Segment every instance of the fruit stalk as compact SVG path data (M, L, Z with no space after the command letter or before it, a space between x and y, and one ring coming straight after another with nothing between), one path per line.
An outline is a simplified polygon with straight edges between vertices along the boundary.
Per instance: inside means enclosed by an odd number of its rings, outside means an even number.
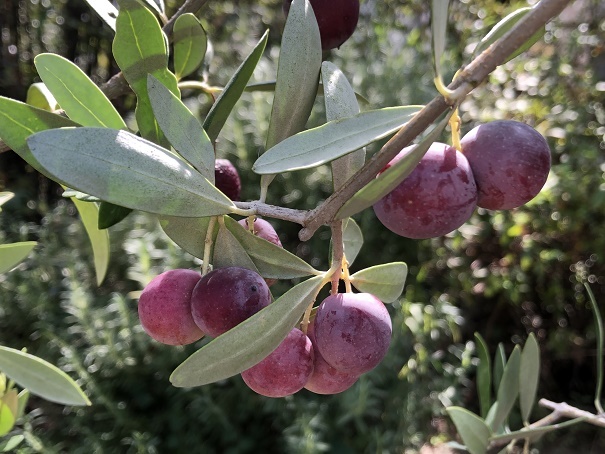
M310 239L318 228L333 221L339 209L360 189L371 181L403 148L407 146L451 107L442 95L438 95L432 100L389 140L361 169L320 205L309 213L304 223L305 227L299 233L299 238L303 241ZM447 88L451 93L448 102L461 100L485 79L494 70L507 59L509 55L526 41L552 18L560 13L568 4L569 0L542 0L531 12L521 20L505 35L471 62Z

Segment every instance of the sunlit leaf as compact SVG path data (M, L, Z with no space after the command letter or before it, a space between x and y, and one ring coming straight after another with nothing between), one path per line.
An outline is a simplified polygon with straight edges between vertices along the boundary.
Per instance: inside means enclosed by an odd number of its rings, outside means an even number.
M447 124L452 113L450 113L425 136L420 143L409 149L406 155L365 186L343 205L337 213L336 218L340 219L351 216L369 207L389 193L403 181L413 170L420 161L433 142L436 141Z
M0 274L4 273L12 269L25 259L36 245L38 243L34 241L30 241L26 242L21 242L9 244L0 244Z
M174 24L173 31L174 59L174 65L176 77L180 79L194 72L203 62L206 52L208 43L206 33L201 24L194 14L190 13L186 13L178 17Z
M152 10L161 15L165 15L165 5L163 0L143 0L145 4L147 4Z
M252 51L238 68L233 75L209 111L203 124L204 128L207 132L212 142L216 140L227 119L244 90L254 71L263 53L267 43L268 37L268 29L263 35Z
M5 191L1 191L3 192L0 192L0 207L11 200L14 196L14 193ZM0 212L2 211L1 208L0 208Z
M194 256L202 259L204 254L205 240L211 217L190 218L170 216L159 216L160 225L166 234L179 246L185 251ZM216 238L217 229L215 229L213 238Z
M11 438L0 440L0 452L15 452L14 450L22 443L25 438L22 434L18 434L10 437ZM0 436L2 431L0 430Z
M101 230L98 228L99 212L99 207L96 203L84 202L77 199L72 199L79 213L92 247L93 253L97 285L101 285L106 275L108 269L110 256L110 245L109 234L107 230Z
M475 333L476 345L479 362L477 369L477 374L476 378L477 382L477 389L482 418L486 418L489 409L491 405L491 363L487 344L483 338L479 333Z
M283 279L289 279L311 275L320 273L305 261L286 250L264 239L254 235L234 220L226 216L225 219L225 225L238 240L245 249L262 276L266 278Z
M120 222L124 219L133 211L132 209L113 204L108 202L102 201L99 206L98 221L97 225L98 229L107 229Z
M357 272L350 277L351 283L355 288L361 292L370 293L385 303L391 303L397 300L401 296L407 275L408 269L407 265L403 262L393 262L391 263L383 264L364 269Z
M148 93L156 119L165 136L178 153L203 175L209 182L214 183L215 174L214 170L215 156L214 148L204 129L197 119L182 102L182 101L154 77L149 74L148 79Z
M497 394L497 399L498 405L492 420L490 426L494 431L498 430L506 421L510 412L514 405L519 393L520 361L520 347L516 346L507 362L503 372Z
M116 28L116 19L118 15L118 11L111 1L107 0L85 0L89 5L106 24L115 32Z
M254 271L258 273L258 270L244 248L233 234L222 223L219 227L217 236L214 243L213 256L212 263L215 268L234 266L245 268Z
M48 111L53 111L59 108L58 102L44 83L38 82L39 83L34 83L29 86L26 97L26 103L32 106Z
M431 22L432 40L433 58L434 72L436 77L442 82L441 63L441 59L445 50L449 3L449 0L432 0L431 7Z
M237 326L213 340L191 356L175 369L170 378L171 383L178 387L188 387L199 386L228 378L241 372L258 363L276 348L297 323L307 307L311 303L320 289L323 277L317 276L298 284L271 304Z
M66 118L12 99L0 96L0 138L13 150L32 167L39 172L51 178L43 167L32 154L27 146L26 139L32 134L49 129L73 126L78 124Z
M539 381L540 367L540 349L534 334L530 333L522 351L520 361L519 404L520 402L521 415L524 422L528 422L535 400Z
M55 366L40 358L24 352L0 345L0 369L10 378L23 388L27 388L31 393L50 401L66 405L90 405L89 399L69 376Z
M316 96L322 58L321 41L318 24L311 6L308 0L294 0L291 5L282 36L275 91L265 147L267 150L286 138L303 130L308 119ZM267 187L273 178L272 174L261 178L261 187Z
M485 454L489 443L489 439L491 435L491 431L483 419L471 412L461 407L449 407L445 409L453 422L468 451L472 454Z
M116 25L116 34L113 43L113 55L125 78L137 96L137 103L135 114L140 133L143 137L163 146L169 146L154 117L147 89L147 77L150 73L174 94L180 98L176 76L167 69L168 53L165 37L155 16L140 3L135 0L118 0L120 10Z
M297 134L281 142L268 150L256 160L253 166L255 172L261 174L271 174L314 167L336 159L395 132L405 124L420 110L422 106L402 106L398 107L385 108L361 113L352 117L339 120L332 121L323 125Z
M0 437L5 435L10 432L13 427L15 423L15 415L11 411L9 407L0 399Z
M113 128L118 129L127 129L126 124L110 101L94 83L78 66L61 56L54 54L44 53L35 57L34 62L39 75L47 87L54 96L61 107L72 120L84 126Z
M505 17L495 25L485 37L479 42L474 51L474 56L477 56L503 36L519 22L524 17L534 8L530 7L524 7L516 10ZM545 27L541 27L537 32L533 34L530 38L512 53L502 64L514 58L529 49L534 44L544 36L545 32Z
M356 222L352 218L348 218L345 222L343 233L344 252L349 265L352 265L360 250L363 245L364 240L362 231Z
M134 209L173 216L200 217L228 213L233 206L230 200L184 161L175 155L155 144L128 132L101 128L87 128L50 130L35 134L27 140L31 151L54 178L78 190L89 193L109 202Z
M354 116L360 112L359 104L358 104L355 93L342 71L331 62L324 61L322 64L322 78L327 121L337 120ZM331 162L332 175L334 190L340 187L365 164L365 150L363 148Z
M15 420L17 419L18 409L18 393L16 389L12 388L7 392L0 398L3 404L7 406L15 418Z

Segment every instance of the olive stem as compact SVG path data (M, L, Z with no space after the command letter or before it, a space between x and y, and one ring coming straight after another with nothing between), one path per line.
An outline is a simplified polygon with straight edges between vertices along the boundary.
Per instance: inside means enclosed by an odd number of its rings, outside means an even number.
M206 275L208 272L210 260L211 251L213 244L213 234L215 225L217 220L217 216L212 216L209 222L204 243L204 248L202 268L201 272L202 276Z

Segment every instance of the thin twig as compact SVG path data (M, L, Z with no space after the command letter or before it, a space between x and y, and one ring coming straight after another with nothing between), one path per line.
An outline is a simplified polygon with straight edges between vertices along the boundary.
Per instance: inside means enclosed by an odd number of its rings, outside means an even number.
M600 427L605 427L605 414L594 414L587 411L581 410L566 403L565 402L557 403L543 398L538 402L540 406L553 410L552 415L556 415L559 419L563 417L570 418L585 418L583 421ZM533 427L535 423L529 427ZM541 425L547 425L546 423Z
M334 220L337 212L356 192L375 178L391 159L440 117L450 106L444 97L439 95L431 101L369 160L363 167L318 207L310 212L303 229L299 233L299 238L303 241L308 240L321 225L328 224ZM568 4L570 0L542 0L502 38L493 44L470 63L447 88L452 92L449 102L462 99L484 80L510 55L551 19L560 13Z

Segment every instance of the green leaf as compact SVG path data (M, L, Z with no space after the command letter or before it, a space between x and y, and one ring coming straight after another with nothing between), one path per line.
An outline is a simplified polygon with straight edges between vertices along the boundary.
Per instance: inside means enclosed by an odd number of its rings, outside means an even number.
M447 124L453 112L453 111L431 130L421 142L412 148L410 146L406 155L393 165L383 172L375 179L370 182L343 205L337 213L336 218L340 219L351 216L369 207L389 193L405 179L413 170L420 161L433 142L436 141Z
M0 191L0 207L11 200L14 196L14 193L6 191L2 191L1 193ZM2 211L1 208L0 208L0 212Z
M479 333L475 333L476 345L479 362L477 369L477 374L476 378L477 382L477 388L481 412L481 416L486 419L491 403L491 364L488 347L485 341Z
M503 372L502 377L497 394L497 408L492 420L489 425L495 432L504 424L507 419L509 414L513 407L519 393L520 361L520 347L516 346L507 362Z
M431 23L432 39L433 61L435 77L439 79L443 83L441 69L441 60L445 50L448 15L449 4L449 0L432 0L431 7Z
M520 405L521 415L524 422L528 423L530 414L535 401L539 381L540 367L540 351L538 343L533 333L530 333L522 351L520 361L519 401Z
M241 244L254 263L261 275L266 278L281 279L289 279L311 275L316 275L321 274L305 261L286 250L270 242L252 234L232 218L225 216L225 225L234 236Z
M129 208L160 214L188 217L199 217L229 213L233 206L232 202L201 175L195 171L182 159L157 145L126 131L100 128L83 128L42 131L30 137L27 141L33 154L55 179L59 180L76 189L96 196L103 200Z
M16 389L12 388L7 392L0 398L1 402L8 407L16 421L18 412L18 394Z
M401 296L407 275L408 269L407 265L403 262L394 262L383 264L364 269L357 272L350 277L351 284L359 291L372 294L385 303L390 303L394 302Z
M526 8L521 8L511 13L498 22L483 39L479 42L472 55L477 56L503 36L521 20L526 15L532 11L533 7L524 7ZM507 62L529 49L534 44L544 36L545 32L545 27L542 27L533 35L520 47L511 54L502 64Z
M100 230L106 229L120 222L128 216L133 210L129 208L124 207L107 202L101 201L99 208L97 227Z
M489 439L491 435L491 431L483 419L471 412L461 407L449 407L445 409L453 422L460 436L466 447L471 454L485 454L489 443Z
M53 111L59 108L58 102L44 83L32 83L28 89L26 97L26 103L32 106L49 111Z
M340 69L330 62L324 61L322 64L322 77L324 92L324 99L326 111L326 118L328 122L350 117L360 113L360 109L354 91L346 78ZM334 191L339 188L365 164L365 150L363 148L331 162Z
M267 136L266 147L268 149L290 136L302 130L306 124L316 96L322 57L320 33L313 10L308 0L294 0L291 5L282 37L280 55L278 65L275 93Z
M109 234L107 230L101 230L98 228L99 212L99 207L96 203L84 202L77 199L72 199L79 213L92 247L93 253L97 285L100 286L104 279L108 270L110 255L110 245Z
M277 73L276 84L267 136L265 149L269 149L286 138L303 130L311 112L316 95L322 58L321 42L319 29L314 12L308 0L294 0L291 5L282 37L280 54ZM274 177L270 175L261 177L261 190L266 189Z
M148 92L154 113L157 121L164 134L176 151L205 177L209 182L214 183L215 173L215 154L213 144L197 119L182 102L182 101L153 76L148 75Z
M297 134L279 143L259 157L252 167L257 174L271 174L315 167L345 155L375 141L394 133L404 125L420 110L422 106L403 106L397 107L385 108L361 113L352 117L329 122L323 125Z
M317 276L298 284L271 304L237 326L213 340L191 356L176 368L170 377L171 383L177 387L188 387L199 386L225 379L246 370L259 362L276 348L296 324L306 309L313 301L322 286L323 276Z
M45 53L35 57L34 62L39 75L47 87L54 96L61 107L71 119L84 126L113 128L118 129L127 129L126 124L110 101L88 76L76 65L68 60L58 55Z
M24 414L25 410L25 408L29 400L30 393L28 389L24 389L19 392L18 397L18 405L17 409L16 418L17 419L21 418Z
M505 366L506 366L506 356L503 344L499 343L496 351L494 356L493 377L493 387L495 393L497 393L499 388Z
M203 63L207 48L207 36L205 31L201 24L194 14L190 13L186 13L178 17L174 24L173 31L174 59L175 74L178 80L194 72Z
M343 234L344 252L349 265L352 265L360 250L364 243L363 233L357 223L351 218L345 219L345 224Z
M73 126L78 124L66 118L12 99L7 98L0 96L0 138L13 150L32 167L39 172L52 179L43 167L32 154L27 146L26 139L32 134L49 129Z
M28 389L31 393L50 401L66 405L91 405L88 398L71 378L57 367L40 358L24 352L0 345L0 368L5 374L22 387Z
M151 104L147 90L147 77L150 73L174 94L180 98L176 76L168 70L167 65L168 57L165 37L157 20L153 14L140 3L135 0L118 0L120 10L116 25L116 33L112 48L114 58L137 97L137 103L135 114L140 133L143 137L163 146L169 146L166 141L153 114Z
M177 245L190 254L198 258L203 259L206 235L211 217L191 218L168 216L159 216L160 225L168 237L170 237ZM216 238L216 229L213 238Z
M36 245L38 243L34 241L30 241L26 242L21 242L9 244L4 244L0 245L0 275L12 269L25 259Z
M118 15L118 11L112 3L108 0L85 0L89 5L106 24L115 32L116 30L116 19Z
M526 428L500 435L495 435L490 438L490 441L504 444L514 440L526 439L533 440L537 439L547 433L564 428L566 428L581 422L585 421L585 417L582 417L547 426L538 427L530 429Z
M233 75L210 110L203 124L205 130L207 131L211 141L215 142L228 117L244 91L246 86L252 75L265 49L268 38L268 29L263 35L252 51L238 68Z
M10 409L4 402L1 398L0 400L0 437L5 435L10 432L13 427L15 423L15 416Z
M5 440L0 441L0 452L13 452L17 448L20 443L22 443L25 438L22 434L18 434L20 435L15 435ZM1 429L0 432L1 435Z
M592 310L594 314L597 337L597 383L595 393L595 398L594 402L596 408L599 413L603 413L603 408L601 402L601 397L603 381L603 354L605 339L605 332L601 315L599 308L593 293L589 285L585 281L584 285L587 291Z
M233 234L226 228L224 224L220 224L214 246L214 252L212 262L214 268L219 268L233 266L245 268L260 273L244 248Z

